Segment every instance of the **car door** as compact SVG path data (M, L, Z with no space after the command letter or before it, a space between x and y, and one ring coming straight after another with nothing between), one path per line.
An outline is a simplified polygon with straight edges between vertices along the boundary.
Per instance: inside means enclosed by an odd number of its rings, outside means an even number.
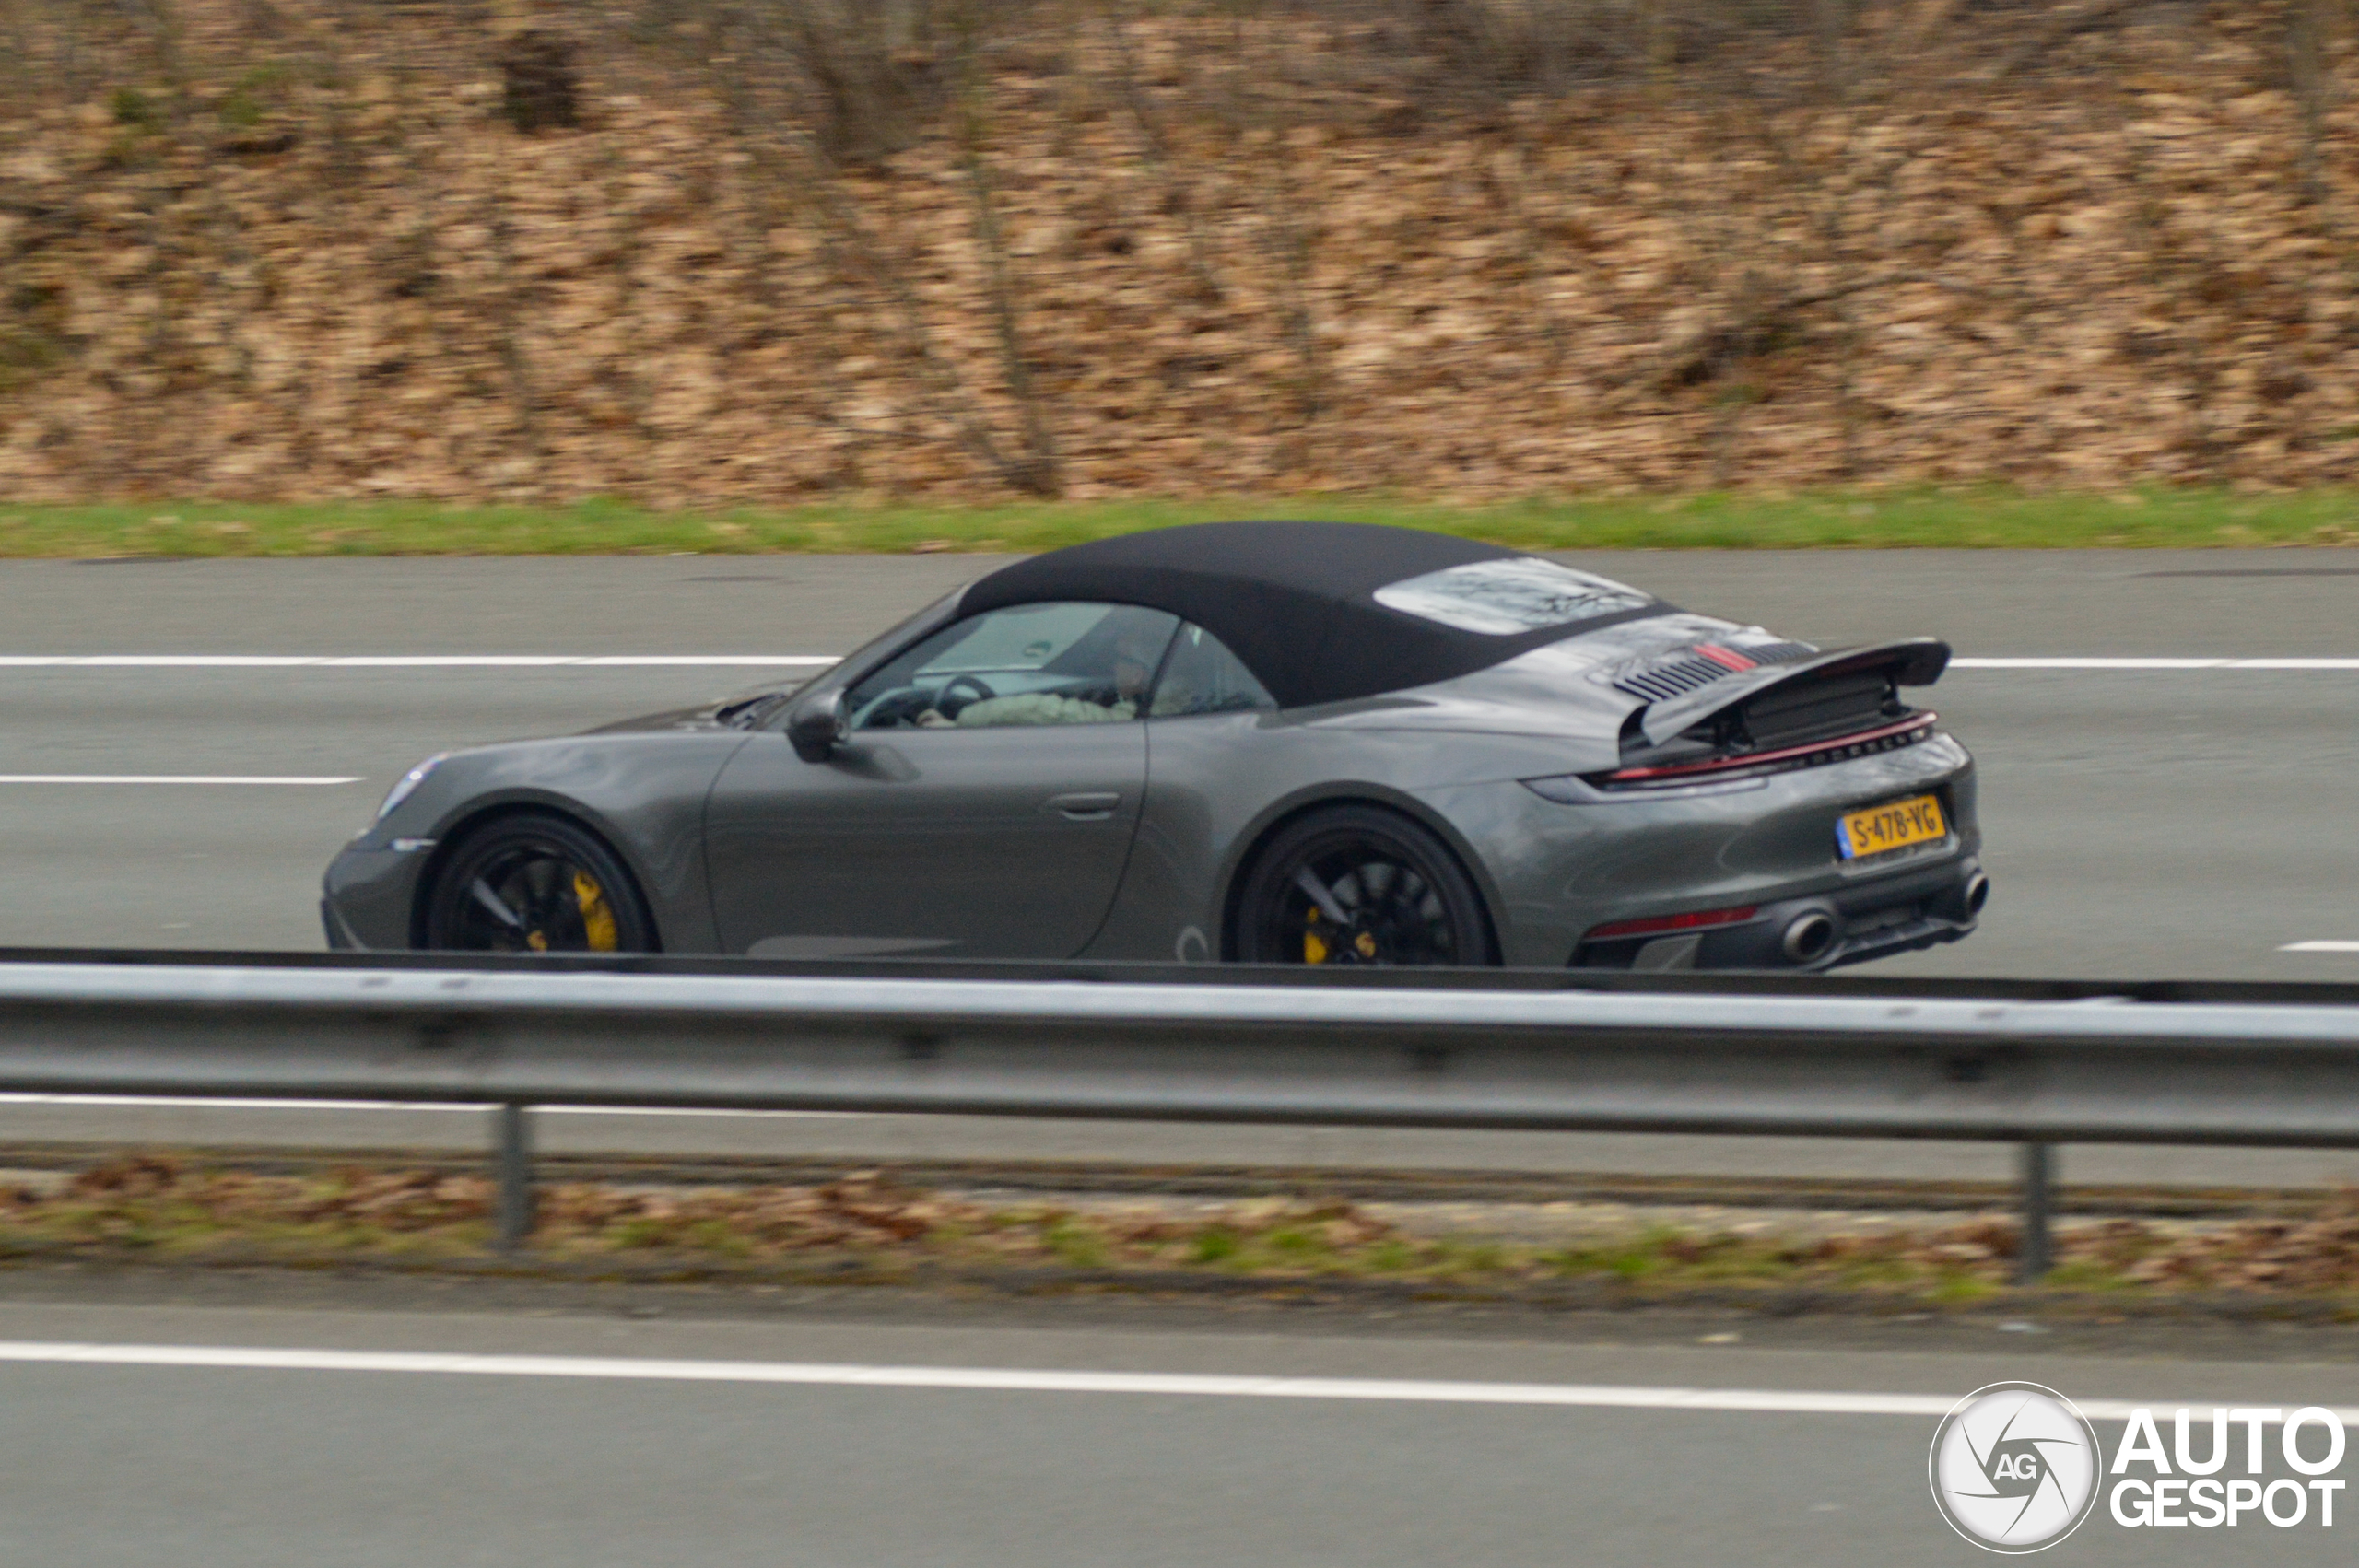
M726 950L782 958L879 955L1015 958L1069 958L1089 942L1113 900L1139 818L1146 775L1146 741L1136 702L1177 622L1137 607L1064 603L1000 609L943 629L854 684L848 695L849 728L832 757L802 762L781 734L762 734L734 755L718 778L707 810L708 863L720 933Z

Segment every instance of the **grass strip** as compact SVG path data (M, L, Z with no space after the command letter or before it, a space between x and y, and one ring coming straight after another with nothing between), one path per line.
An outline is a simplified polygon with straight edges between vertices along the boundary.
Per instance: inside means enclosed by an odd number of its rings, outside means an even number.
M560 1182L544 1188L528 1260L552 1266L633 1266L885 1281L936 1275L1078 1271L1105 1283L1356 1281L1475 1290L1597 1282L1670 1300L1698 1292L1813 1292L1939 1306L1970 1305L2007 1291L2017 1237L2013 1222L1987 1216L1915 1229L1877 1226L1783 1235L1645 1223L1547 1245L1406 1230L1345 1200L1262 1199L1210 1208L1153 1201L1085 1210L1054 1201L986 1205L863 1173L821 1185L681 1189ZM490 1242L492 1188L485 1179L432 1171L358 1168L288 1176L187 1165L164 1155L116 1159L43 1189L0 1188L0 1258L133 1257L150 1261L267 1260L298 1266L365 1261L463 1265L482 1258ZM2049 1289L2127 1303L2226 1291L2293 1302L2340 1303L2359 1293L2359 1199L2347 1196L2311 1217L2252 1219L2197 1227L2125 1219L2063 1226Z
M610 499L556 506L464 506L397 501L251 504L196 501L0 507L0 557L154 557L669 554L1033 552L1154 527L1221 519L1275 517L1348 520L1425 528L1527 549L2033 548L2359 544L2359 490L2332 488L2270 495L2191 486L2099 493L1965 488L1604 497L1475 507L1375 497L1305 497L972 505L844 502L726 512L666 510Z

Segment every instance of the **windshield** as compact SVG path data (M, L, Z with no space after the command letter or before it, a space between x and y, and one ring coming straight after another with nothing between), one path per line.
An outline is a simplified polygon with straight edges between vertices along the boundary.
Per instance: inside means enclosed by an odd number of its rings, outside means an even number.
M1014 607L963 622L929 644L914 673L918 676L975 671L1034 671L1048 667L1109 618L1109 606L1092 603L1053 603Z
M1460 565L1391 584L1375 591L1375 600L1385 607L1470 632L1504 636L1577 623L1651 604L1652 596L1620 583L1542 558L1522 556Z

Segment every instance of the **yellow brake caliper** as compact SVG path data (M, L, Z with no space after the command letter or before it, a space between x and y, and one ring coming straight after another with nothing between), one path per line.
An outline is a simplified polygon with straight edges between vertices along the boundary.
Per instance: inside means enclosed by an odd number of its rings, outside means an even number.
M615 915L600 884L585 872L576 871L573 879L573 889L583 923L587 946L593 952L615 952L619 944Z
M1306 930L1304 938L1304 962L1314 965L1323 964L1328 957L1329 950L1325 942L1315 930ZM1319 912L1314 908L1307 913L1307 924L1315 928L1319 919Z

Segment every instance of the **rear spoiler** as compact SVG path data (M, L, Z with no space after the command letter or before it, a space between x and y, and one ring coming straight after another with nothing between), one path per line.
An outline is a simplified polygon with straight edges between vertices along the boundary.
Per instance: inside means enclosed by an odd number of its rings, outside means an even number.
M1639 728L1649 744L1661 744L1706 719L1777 686L1872 671L1887 673L1896 686L1930 685L1939 679L1953 656L1950 645L1939 639L1922 638L1821 654L1805 661L1760 667L1716 681L1693 692L1649 705L1643 711Z

